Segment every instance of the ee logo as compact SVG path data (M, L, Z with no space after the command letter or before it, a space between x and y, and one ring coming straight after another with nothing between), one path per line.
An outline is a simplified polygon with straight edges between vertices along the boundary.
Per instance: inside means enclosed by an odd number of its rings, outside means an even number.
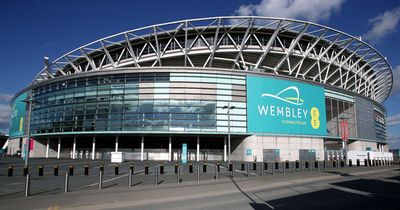
M311 110L310 115L311 113L311 125L313 129L318 129L320 126L320 122L319 118L320 114L318 109L315 107L314 106Z

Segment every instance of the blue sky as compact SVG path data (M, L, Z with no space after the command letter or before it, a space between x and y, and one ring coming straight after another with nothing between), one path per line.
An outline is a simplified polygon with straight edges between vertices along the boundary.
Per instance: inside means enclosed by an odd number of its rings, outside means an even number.
M43 57L47 56L52 60L73 49L97 39L123 31L143 26L176 20L203 17L230 15L253 15L286 17L317 22L341 30L355 36L360 36L383 54L392 66L395 77L395 84L390 98L384 102L388 112L388 141L391 146L400 148L400 49L400 2L396 0L377 1L373 0L317 0L255 0L251 1L237 0L212 0L190 1L186 0L154 1L123 1L79 0L57 1L51 0L29 1L15 0L11 1L3 1L0 10L0 39L2 43L0 53L1 72L0 93L0 132L8 132L8 128L10 112L9 101L13 95L28 85L43 66Z

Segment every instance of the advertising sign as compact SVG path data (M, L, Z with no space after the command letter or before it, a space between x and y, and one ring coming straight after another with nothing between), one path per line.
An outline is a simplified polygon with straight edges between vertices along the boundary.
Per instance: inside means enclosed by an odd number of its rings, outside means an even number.
M182 143L182 148L181 159L182 163L187 163L187 145L185 142L183 145Z
M24 120L26 113L26 103L21 100L23 100L27 98L27 93L23 93L15 99L11 106L11 116L9 134L10 138L23 136L24 132Z
M313 135L326 136L326 122L325 99L324 88L303 83L265 77L248 75L246 80L247 88L247 96L248 132L261 133L286 134L305 135Z

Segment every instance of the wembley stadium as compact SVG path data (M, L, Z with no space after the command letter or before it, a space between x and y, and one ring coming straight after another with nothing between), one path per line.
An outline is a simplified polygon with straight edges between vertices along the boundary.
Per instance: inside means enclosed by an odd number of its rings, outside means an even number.
M30 137L30 157L89 159L110 159L111 152L123 152L126 160L167 160L172 161L186 159L190 161L216 160L261 161L329 160L355 157L360 158L389 159L393 157L388 151L386 128L386 111L382 104L390 94L393 83L392 69L386 58L370 45L361 39L329 27L310 22L280 18L244 16L227 16L184 20L148 26L112 35L95 41L71 51L52 61L45 60L45 66L35 77L30 85L15 95L11 103L12 113L7 154L12 155L20 151L25 155L26 141Z

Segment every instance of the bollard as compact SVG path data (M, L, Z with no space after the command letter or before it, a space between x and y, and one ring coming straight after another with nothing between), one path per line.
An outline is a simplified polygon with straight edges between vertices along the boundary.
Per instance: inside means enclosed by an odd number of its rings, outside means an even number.
M134 164L131 164L129 168L132 174L134 173Z
M86 165L84 167L84 175L87 176L89 175L89 167L90 166Z
M38 176L43 176L43 169L44 169L43 165L40 165L38 168Z
M232 167L232 179L235 179L235 169L233 164Z
M309 162L307 160L305 163L305 169L308 169L309 167Z
M26 166L24 166L23 171L23 176L27 176L28 172L28 167Z
M279 162L275 162L275 169L278 170L279 170Z
M352 159L349 159L349 167L352 167Z
M200 165L198 165L197 168L197 182L200 182Z
M177 172L177 183L179 184L181 180L180 175L180 168L178 165Z
M246 166L247 172L247 177L250 177L250 166L248 162L247 164L247 168Z
M128 185L130 187L132 187L132 181L133 169L133 165L131 165L129 170L129 174Z
M264 162L263 166L264 164L264 167L262 167L266 170L268 170L268 162Z
M264 168L264 164L262 164L261 167L261 176L264 176L265 174Z
M336 161L333 161L332 164L332 168L336 168Z
M285 168L288 169L290 168L289 163L289 161L287 159L285 162Z
M300 164L298 160L296 160L295 165L296 167L294 168L299 169Z
M25 190L25 197L28 197L30 193L30 175L28 174L26 174Z
M361 166L360 165L360 160L358 159L357 158L356 163L357 167Z
M292 173L295 173L295 162L292 162L291 166L292 164Z
M57 165L53 167L53 172L54 176L58 176L59 166L57 166Z
M178 169L179 165L177 162L175 165L175 174L179 173L178 172Z
M375 162L376 162L373 158L372 162L372 166L375 166Z
M158 169L159 168L155 167L155 171L154 174L155 172L154 185L157 186L158 184Z
M102 163L99 168L99 169L102 173L103 175L104 173L104 165Z
M303 163L305 162L300 162L300 171L303 172Z
M368 165L369 167L372 166L372 162L371 159L368 159Z
M99 173L99 178L98 189L101 190L102 188L103 176L102 178L103 174L102 170L100 170Z
M319 170L319 162L317 161L315 161L314 168L318 170L317 171Z
M69 189L69 176L68 172L65 172L65 176L64 189L64 193L68 193Z
M73 176L74 169L73 166L69 166L69 176Z
M245 165L242 161L241 164L241 171L245 171Z
M343 160L341 160L340 165L341 168L345 167L345 164Z
M220 163L218 162L216 163L217 167L218 173L220 172Z
M189 165L189 173L193 173L193 166L191 162Z
M284 163L282 163L282 166L283 174L287 173L286 172L286 162Z
M368 160L366 159L364 159L364 167L368 167Z
M273 164L271 168L272 168L272 175L276 174L275 173L275 169L276 167L274 163Z
M160 174L164 174L164 164L161 164L160 167Z
M218 168L219 167L215 166L215 180L218 180Z
M257 163L255 162L253 162L253 170L256 171L257 169Z
M233 169L233 165L230 161L229 166L229 171L232 171Z
M8 169L8 176L11 177L13 176L13 166L9 166Z
M206 173L207 171L207 166L205 162L203 162L203 172Z
M119 175L119 165L115 165L114 175L115 173L115 175Z
M146 175L149 174L149 165L147 164L145 164L145 173Z

